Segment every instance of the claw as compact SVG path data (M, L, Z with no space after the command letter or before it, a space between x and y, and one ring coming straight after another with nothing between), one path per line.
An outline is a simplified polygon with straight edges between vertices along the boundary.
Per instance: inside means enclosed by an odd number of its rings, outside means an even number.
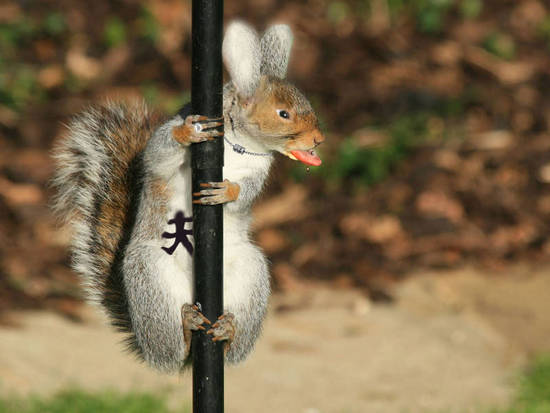
M235 332L234 319L234 315L230 313L223 313L212 326L210 330L206 334L212 335L212 341L216 342L221 341L226 341L224 348L225 354L229 350L230 346L234 339Z
M206 324L211 325L211 323L199 310L197 305L184 304L181 310L183 329L183 333L185 345L185 350L184 359L188 356L191 344L192 331L201 330L207 330L202 324Z
M194 204L212 205L225 203L236 200L240 192L240 185L231 182L226 179L222 182L213 182L201 183L198 185L202 188L209 188L207 189L203 189L198 192L194 192L193 196L199 199L192 200Z
M220 341L227 340L226 338L218 337L213 337L212 340L213 341L215 342Z
M222 204L228 202L229 202L225 197L217 195L213 195L211 196L206 196L192 201L193 204L210 205L215 205Z
M220 122L220 124L223 123L224 118L223 117L213 118L208 118L207 116L199 115L191 115L187 117L186 120L189 119L193 122L202 122L206 121L213 122Z
M209 122L193 122L194 125L200 125L202 130L218 127L224 124L222 123L224 122L212 122L210 118Z
M201 188L202 187L211 188L223 188L227 186L229 182L227 179L222 182L216 182L200 183Z
M192 194L195 196L199 196L218 195L224 195L222 194L226 191L225 190L221 188L219 189L209 189L201 190L200 192L196 192Z
M202 319L203 323L209 324L209 325L211 324L210 320L203 315L200 311L199 307L196 304L192 306L192 308L195 312L196 310L196 315Z
M223 136L224 132L214 129L223 125L223 118L210 118L200 115L190 115L185 118L184 123L173 128L172 135L175 140L181 144L187 146L193 143L199 143L213 140L217 137Z

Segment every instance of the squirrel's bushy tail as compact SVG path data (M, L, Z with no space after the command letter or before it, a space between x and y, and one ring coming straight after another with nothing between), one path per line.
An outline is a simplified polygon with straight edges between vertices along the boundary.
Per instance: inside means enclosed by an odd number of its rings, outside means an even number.
M129 331L129 323L126 296L120 270L124 249L129 240L129 234L134 221L142 185L142 154L147 142L160 120L156 115L152 115L143 102L127 103L109 103L92 106L72 119L68 126L67 136L58 143L53 154L57 164L56 173L52 181L56 194L53 200L53 208L60 219L73 225L72 266L84 282L89 298L101 304L108 310L114 325L125 331Z

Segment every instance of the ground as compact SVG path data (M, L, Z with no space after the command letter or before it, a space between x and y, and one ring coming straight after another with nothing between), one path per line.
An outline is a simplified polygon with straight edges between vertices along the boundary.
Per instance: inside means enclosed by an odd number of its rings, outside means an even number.
M274 296L264 332L253 355L243 365L226 368L226 412L286 411L301 412L390 412L477 411L487 407L506 404L514 394L518 374L530 355L550 350L550 304L547 299L550 283L550 269L532 269L516 267L504 273L486 275L470 268L446 273L418 274L395 286L395 304L373 304L357 290L302 286L296 292ZM77 323L50 312L15 313L10 316L14 325L0 328L0 389L7 394L51 393L56 390L76 386L92 390L108 388L158 390L167 393L174 406L189 402L191 395L191 376L189 372L180 377L158 375L121 351L120 336L107 327L95 309L83 308L84 323Z

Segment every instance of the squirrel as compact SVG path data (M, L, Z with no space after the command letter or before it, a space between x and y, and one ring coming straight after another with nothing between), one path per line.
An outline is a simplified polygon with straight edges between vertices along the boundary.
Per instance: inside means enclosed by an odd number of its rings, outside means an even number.
M221 120L193 114L189 105L164 123L142 103L106 103L92 106L72 119L66 135L53 150L57 166L52 183L56 191L53 202L54 211L74 228L71 246L73 270L80 276L91 301L99 304L107 313L113 326L125 333L127 347L152 367L167 372L182 371L189 356L192 330L208 329L214 340L225 340L225 361L232 363L240 362L250 353L260 333L270 292L268 263L261 250L250 240L251 206L262 190L276 151L308 165L319 165L321 160L313 149L324 140L312 107L302 93L285 79L293 37L290 27L281 24L272 26L261 36L248 24L236 20L227 28L222 47L223 60L231 79L223 87L223 114L225 134L217 130ZM192 204L224 204L224 288L223 293L224 313L217 321L207 319L193 303L192 228ZM223 182L202 183L200 192L191 193L190 146L212 139L225 139Z

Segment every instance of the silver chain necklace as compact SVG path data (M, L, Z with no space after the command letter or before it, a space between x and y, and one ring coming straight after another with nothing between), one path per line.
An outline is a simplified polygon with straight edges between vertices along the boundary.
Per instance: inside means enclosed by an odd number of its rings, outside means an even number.
M232 148L236 153L243 155L245 154L255 156L271 156L271 153L260 153L247 151L245 147L241 145L233 143L227 139L227 138L224 133L224 139ZM231 116L229 114L229 117L233 134L236 135L233 120Z

